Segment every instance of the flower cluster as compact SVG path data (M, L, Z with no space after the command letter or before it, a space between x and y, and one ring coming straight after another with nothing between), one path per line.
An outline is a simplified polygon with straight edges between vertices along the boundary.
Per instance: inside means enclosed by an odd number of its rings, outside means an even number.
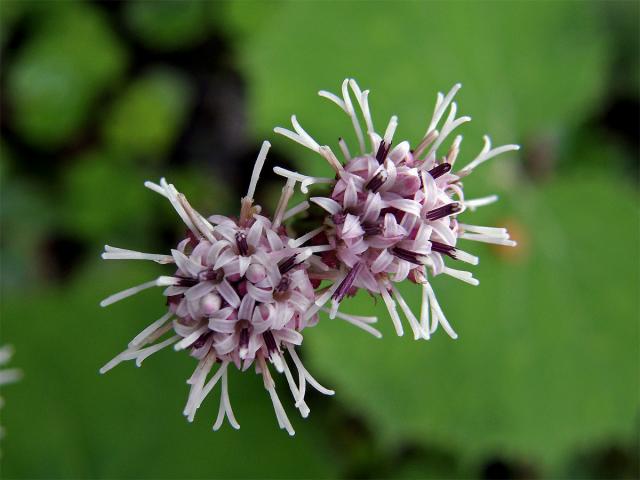
M336 175L332 178L311 177L275 166L274 171L287 179L273 216L265 217L253 198L270 144L264 142L255 164L247 195L242 198L239 218L200 215L172 184L145 182L145 186L166 198L187 227L187 235L169 255L141 253L105 245L104 259L150 260L162 264L174 264L174 273L112 295L100 303L103 307L155 286L165 287L167 313L139 333L124 350L101 369L102 374L125 360L135 360L138 366L150 355L173 344L175 350L186 350L199 362L188 382L190 389L184 413L191 422L201 404L216 385L221 384L219 413L213 427L217 431L226 417L233 428L240 428L232 410L228 388L228 371L230 364L243 372L253 366L263 378L281 428L295 433L277 394L270 366L284 375L297 408L304 418L310 413L305 398L307 383L327 396L335 393L321 386L304 367L295 349L303 343L303 330L317 324L320 310L350 323L380 338L381 334L372 325L377 318L349 315L339 311L341 300L361 289L382 297L399 336L404 330L396 306L402 310L416 339L430 337L440 324L451 337L457 338L436 299L429 277L443 273L477 286L470 272L445 266L444 257L475 265L479 259L458 247L458 239L514 246L505 229L470 225L457 221L461 213L496 201L496 196L470 200L464 198L462 181L476 166L501 153L519 148L512 144L493 149L487 136L483 150L468 165L454 173L452 169L459 152L461 136L456 136L446 154L438 157L438 150L454 129L471 118L456 118L457 109L452 100L460 85L456 85L446 96L438 94L435 111L424 137L413 150L405 140L392 148L398 118L393 115L382 136L375 132L368 104L368 91L361 91L355 81L347 78L342 85L342 98L321 90L320 95L336 103L352 120L361 153L352 157L344 140L338 141L344 162L339 160L330 147L319 145L292 116L293 131L277 127L275 131L319 153L329 164ZM296 238L283 226L287 220L309 208L312 201L326 212L316 228ZM406 280L422 285L422 307L419 319L411 310L395 285ZM331 192L326 197L313 197L289 209L289 204L297 183L306 195L311 184L328 184ZM369 149L350 95L354 95L366 126ZM448 108L449 114L439 127Z
M397 308L399 304L411 328L415 339L428 339L440 324L452 338L457 337L443 313L428 279L428 269L433 276L443 273L473 285L479 284L470 272L445 266L444 257L475 265L478 258L457 247L458 239L473 240L511 246L515 245L505 229L470 225L459 222L457 217L465 210L492 203L497 197L468 200L464 197L462 180L479 165L502 153L518 149L518 145L507 145L492 149L490 139L486 135L484 148L469 164L454 173L452 169L458 156L462 137L457 136L445 155L438 157L438 150L451 133L460 125L470 120L467 116L456 118L457 106L452 100L461 85L457 84L446 96L439 92L433 115L425 134L414 150L406 140L391 148L398 123L396 116L392 116L382 137L375 131L368 103L369 91L361 91L354 79L346 79L342 85L342 97L325 91L318 93L339 106L351 119L359 145L360 154L352 156L343 138L338 142L346 163L341 163L329 146L320 146L299 124L296 117L292 116L293 131L278 127L275 131L321 155L334 170L335 179L319 179L276 168L276 172L286 177L301 180L304 186L314 183L328 183L333 186L330 196L309 199L327 211L320 235L324 235L332 249L323 255L328 262L338 266L338 272L331 288L331 317L335 316L342 298L360 288L381 296L388 310L398 335L404 334ZM422 285L423 297L421 313L418 320L394 285L406 279ZM370 146L369 150L350 94L355 97L363 117ZM438 131L438 127L449 107L449 113Z
M126 349L103 367L102 374L124 360L135 360L138 366L150 355L172 344L176 350L187 350L200 361L188 382L191 386L184 414L191 421L204 400L219 381L222 390L218 417L213 428L217 431L226 416L233 428L240 428L232 410L228 390L228 366L233 363L238 369L246 370L253 365L263 377L265 387L271 398L279 424L290 433L294 431L276 392L269 365L284 373L298 408L305 418L310 411L304 400L307 382L322 393L331 395L335 392L321 386L303 366L295 350L302 342L302 330L317 323L318 314L306 315L316 298L309 276L309 259L318 248L300 247L301 241L289 238L280 222L292 214L285 211L292 189L286 189L272 220L260 215L260 208L253 205L253 194L270 145L265 142L257 160L247 196L242 199L241 216L237 219L214 215L207 219L194 210L183 195L163 179L157 184L146 182L147 187L167 198L188 228L188 236L168 255L143 253L107 246L102 256L106 259L132 259L151 260L162 264L173 263L177 269L172 276L164 276L115 294L102 301L101 305L106 306L154 286L163 286L168 306L167 313L147 327L131 341ZM298 372L296 383L285 358L286 352ZM218 370L206 380L216 365Z

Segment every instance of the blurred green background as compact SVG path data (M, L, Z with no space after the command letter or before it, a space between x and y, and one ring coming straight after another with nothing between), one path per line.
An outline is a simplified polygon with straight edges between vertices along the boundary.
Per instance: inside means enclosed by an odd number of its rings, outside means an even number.
M3 389L2 478L638 478L639 418L639 227L638 222L639 2L223 2L41 2L4 0L0 2L1 94L1 341L17 348L11 365L24 370L24 380ZM336 90L347 75L369 89L374 119L380 127L393 114L399 115L398 137L415 143L426 127L437 93L463 82L457 103L475 121L463 127L462 161L477 154L485 132L498 144L521 143L522 151L481 167L466 183L468 197L499 193L502 202L465 217L471 224L508 225L521 244L514 251L473 245L482 262L473 272L482 282L477 289L442 277L433 281L441 303L461 338L454 342L441 332L428 343L394 336L386 311L366 296L350 300L344 311L380 315L381 341L328 318L306 333L303 356L313 374L338 393L332 399L310 394L311 416L299 419L280 379L282 397L298 434L293 438L278 430L271 405L257 375L232 373L230 394L242 430L211 432L218 404L214 394L191 425L181 416L194 359L168 350L148 359L142 369L126 363L101 378L97 369L126 346L131 337L164 312L159 291L147 292L104 310L97 306L103 297L167 271L162 266L99 261L103 243L150 252L168 251L184 232L166 201L143 188L142 181L166 175L205 213L236 213L261 141L266 137L274 143L269 162L327 175L328 167L313 154L272 134L274 125L287 125L292 112L320 142L335 145L339 135L353 142L347 117L315 93L320 89ZM259 199L271 209L282 183L267 173L259 186ZM403 289L415 309L420 299L414 285Z

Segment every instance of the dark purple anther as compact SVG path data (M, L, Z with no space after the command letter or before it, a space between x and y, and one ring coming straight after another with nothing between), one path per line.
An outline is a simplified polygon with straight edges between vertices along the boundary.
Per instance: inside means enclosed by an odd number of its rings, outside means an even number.
M445 163L440 164L431 169L428 173L435 179L449 172L452 168L450 163L445 162Z
M248 348L249 340L249 332L248 328L245 327L240 330L239 339L239 347L240 349L244 349Z
M278 265L279 270L281 274L285 274L297 265L296 260L297 255L292 255L283 261L279 264Z
M385 160L388 154L391 144L387 145L383 140L380 144L376 154L376 159L380 165L381 164L385 161Z
M418 254L402 248L398 247L394 247L391 251L392 254L401 259L414 264L419 265L423 265L423 262L418 259Z
M332 214L332 219L335 225L340 225L344 223L346 218L346 214L340 212L333 215Z
M383 167L365 184L365 188L374 193L377 192L387 179L388 176L386 171Z
M282 276L278 284L274 289L275 293L282 293L286 292L289 288L290 284L290 280L288 276Z
M205 281L213 281L217 283L223 280L224 276L224 271L221 269L215 270L211 268L199 272L198 276L198 280L202 282Z
M235 236L237 246L239 254L243 256L247 255L249 251L246 234L243 232L237 232Z
M191 287L199 283L198 280L191 278L179 277L179 280L177 286L186 287Z
M372 236L381 234L383 231L383 226L382 222L380 222L376 224L367 224L362 226L364 233L365 236Z
M194 349L198 349L203 347L209 337L211 336L212 332L210 331L206 333L205 333L198 338L192 345L193 350Z
M338 302L342 301L342 300L351 288L363 264L359 263L352 268L340 284L334 293L333 292L332 298Z
M272 352L274 352L278 350L276 343L276 342L271 331L267 330L262 334L266 346L270 356Z
M458 202L454 202L443 206L429 211L426 215L426 219L430 221L434 221L459 212L461 211L461 206Z
M439 242L431 240L430 242L432 251L450 256L450 257L455 258L455 247Z

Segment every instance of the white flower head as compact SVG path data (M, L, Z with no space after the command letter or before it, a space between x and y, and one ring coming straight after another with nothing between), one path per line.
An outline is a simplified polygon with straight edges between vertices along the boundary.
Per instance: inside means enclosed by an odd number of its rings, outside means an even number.
M102 258L151 260L161 264L174 264L174 272L113 295L100 302L103 307L155 286L163 287L169 310L134 337L126 349L100 369L102 374L124 360L135 360L138 366L150 355L173 344L175 350L185 350L199 362L188 382L190 389L184 413L190 422L207 396L218 383L222 391L218 416L213 427L219 429L225 417L234 428L240 428L232 409L228 389L228 368L232 365L243 371L253 366L262 377L273 404L279 425L293 436L294 431L276 392L271 367L284 374L298 409L304 418L310 411L304 399L307 383L328 396L334 392L320 385L303 366L295 350L303 341L302 330L317 323L316 297L309 276L310 258L317 249L303 247L304 236L296 240L289 238L280 222L305 208L304 204L286 210L296 181L288 181L272 220L260 214L260 207L254 205L253 196L270 144L264 141L256 162L247 195L242 198L240 215L238 219L217 215L206 218L196 211L173 185L162 179L159 184L145 182L147 187L167 198L188 229L188 235L168 254L150 254L106 246ZM292 373L289 364L294 365L298 375Z
M307 181L304 186L314 183L331 183L331 194L326 197L314 197L309 200L326 210L322 234L331 248L321 254L323 261L337 270L334 283L324 300L331 303L330 316L338 315L339 304L345 296L361 289L380 295L386 305L398 335L403 335L403 327L396 306L402 310L416 339L430 337L440 324L452 338L457 337L444 315L431 286L428 275L447 274L472 285L479 284L470 272L445 265L446 256L456 263L478 264L478 258L458 247L458 240L471 240L509 246L515 245L505 229L462 224L457 217L467 209L472 210L497 200L495 196L471 200L465 199L462 180L481 164L500 154L518 149L518 145L508 145L492 148L489 137L484 137L485 144L480 153L464 167L454 172L453 168L459 153L462 136L456 136L447 150L441 154L442 145L460 125L471 120L468 116L457 116L457 104L452 100L462 85L456 84L446 95L438 93L435 108L424 135L413 149L407 140L393 144L399 118L392 116L384 129L376 132L368 103L369 90L362 91L353 79L346 79L342 84L341 96L321 90L319 95L330 100L348 115L355 131L359 153L353 156L343 138L338 142L344 161L340 161L329 146L321 146L302 128L296 117L292 116L293 130L277 127L276 132L316 152L327 161L336 177L329 179L320 179L281 169L275 171L287 178ZM416 317L406 303L395 285L406 279L421 284L423 291L420 318Z

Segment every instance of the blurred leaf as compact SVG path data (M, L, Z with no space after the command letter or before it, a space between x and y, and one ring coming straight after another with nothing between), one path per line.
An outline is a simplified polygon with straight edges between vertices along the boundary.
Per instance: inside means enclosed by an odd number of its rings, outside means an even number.
M162 314L164 301L160 291L147 292L106 309L100 309L97 301L113 292L167 271L167 267L130 262L95 264L69 288L43 291L34 296L13 296L2 303L3 341L11 341L17 352L12 364L25 372L24 380L3 390L6 403L2 413L7 435L3 442L3 478L327 478L335 476L335 467L328 450L328 439L322 434L323 412L311 401L312 414L306 422L296 417L292 402L287 395L286 381L277 379L281 397L297 432L293 439L279 429L268 395L264 390L260 377L249 371L242 374L234 370L230 377L230 396L241 430L236 431L225 425L219 433L210 431L217 413L219 395L215 391L201 409L192 425L181 414L188 391L186 381L197 363L184 352L163 351L146 360L141 370L128 362L101 377L98 373L99 367L124 348L133 335Z
M17 54L17 58L7 73L7 86L15 127L27 141L40 147L59 147L81 128L99 96L120 77L126 65L125 53L109 28L103 16L91 4L71 2L48 2L41 7L36 19L36 30Z
M355 148L349 120L334 105L315 95L319 88L337 92L344 77L351 76L358 80L362 88L372 88L370 99L375 125L382 132L392 114L399 114L398 140L408 138L415 144L425 130L434 105L436 92L448 90L458 80L465 85L458 98L462 112L474 114L475 121L460 130L479 148L481 135L490 131L498 144L519 141L527 135L559 126L566 128L578 122L602 93L607 55L607 39L601 30L597 10L589 3L578 9L566 2L379 2L372 4L357 2L282 2L266 4L247 1L230 3L227 17L230 31L244 35L239 52L250 89L250 118L254 119L253 129L260 136L269 134L275 125L288 125L290 115L296 113L304 128L321 143L335 146L339 136L345 136L353 152ZM281 143L306 171L326 175L328 168L309 152L282 138Z
M44 186L17 177L13 171L15 160L13 154L4 143L0 143L0 188L1 196L0 223L1 227L0 248L1 263L0 274L0 290L4 293L9 292L8 288L12 289L22 289L42 279L41 275L43 259L37 250L41 247L46 234L52 230L58 218L57 205L51 201Z
M236 198L232 193L230 184L226 183L224 178L211 171L197 167L193 167L188 169L182 168L167 174L167 180L174 184L179 191L185 195L191 205L198 211L206 217L216 214L238 216L240 205L240 197ZM170 212L175 216L175 211Z
M64 221L66 230L95 245L114 242L119 238L132 240L138 238L145 238L151 233L150 229L153 207L161 202L161 198L143 186L145 178L134 170L128 170L124 176L122 169L112 156L102 152L94 152L79 156L67 170L64 200ZM138 245L130 247L135 249L143 246Z
M640 44L637 40L640 35L640 24L638 20L640 16L640 2L626 2L620 1L610 5L598 3L602 15L607 19L616 47L612 60L616 65L618 74L612 77L610 89L619 89L637 97L639 93L640 83Z
M174 71L157 69L149 72L134 81L118 99L106 115L103 127L105 139L108 145L116 154L130 157L143 156L157 161L166 155L176 140L191 105L191 88L184 78Z
M573 176L559 181L538 192L523 189L513 202L511 214L518 222L522 244L513 252L485 248L477 272L482 284L476 289L441 276L432 280L442 307L461 339L453 341L440 329L430 342L395 337L382 301L374 309L371 300L364 294L343 307L343 311L378 315L386 338L378 341L357 330L327 320L304 338L311 365L329 379L344 402L360 412L389 445L407 438L440 445L473 458L497 453L517 458L523 455L544 467L557 468L571 449L629 435L638 411L638 306L637 301L639 232L637 194L603 176ZM465 215L467 221L480 224L499 224L489 211ZM420 306L419 289L414 285L404 285L405 298L415 310Z
M207 12L208 2L196 1L188 1L166 0L159 2L153 2L142 0L135 0L125 4L124 9L125 20L131 30L146 44L154 48L164 50L173 50L189 46L203 39L207 32Z
M9 1L0 2L0 46L3 46L11 34L15 24L24 13L26 2L22 1L13 1L9 0Z

